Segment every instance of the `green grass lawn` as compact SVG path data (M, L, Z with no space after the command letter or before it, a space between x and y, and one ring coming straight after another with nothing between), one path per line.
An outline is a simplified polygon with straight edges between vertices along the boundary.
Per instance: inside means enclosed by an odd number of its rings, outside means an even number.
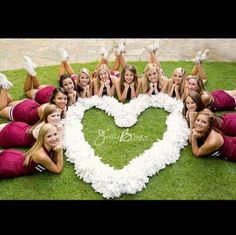
M212 158L207 158L197 159L192 155L190 146L186 146L181 152L181 156L177 162L168 166L156 175L150 178L150 181L142 191L134 195L124 195L113 200L129 199L134 200L191 200L200 199L207 200L236 199L236 163ZM137 124L129 128L129 132L139 136L142 135L147 137L147 141L139 142L120 143L116 140L108 139L105 144L98 146L94 143L99 129L105 130L115 136L119 136L126 128L120 128L114 125L114 120L102 111L92 108L85 113L82 123L83 123L85 136L89 143L95 150L96 154L100 156L104 162L109 164L119 169L126 165L133 157L139 155L146 149L150 148L153 142L161 138L166 129L165 121L168 114L162 109L149 108L139 116ZM93 188L74 174L74 165L68 162L65 156L64 161L65 163L63 171L59 176L48 172L41 174L37 174L10 179L0 180L0 199L5 200L71 200L105 200L100 194L95 192ZM216 62L207 62L203 65L208 76L208 80L206 87L208 91L220 88L227 89L232 89L236 87L236 63ZM2 71L15 86L9 91L15 100L24 98L23 89L23 85L26 75L24 70ZM36 69L39 78L42 84L52 84L57 85L57 75L59 65L54 66L40 67ZM191 62L178 61L180 62L162 62L162 66L168 77L170 77L173 70L177 67L184 67L189 74L193 65ZM82 67L87 67L92 71L97 64L97 62L86 64L72 64L75 71ZM141 74L147 62L129 62L136 66L139 74ZM8 121L0 118L0 124Z

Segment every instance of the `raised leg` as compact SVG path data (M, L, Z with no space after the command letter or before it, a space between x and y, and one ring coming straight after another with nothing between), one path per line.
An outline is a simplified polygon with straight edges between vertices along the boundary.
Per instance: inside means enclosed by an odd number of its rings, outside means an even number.
M66 71L67 74L71 75L75 74L75 73L69 62L67 60L65 61L64 62L64 63Z

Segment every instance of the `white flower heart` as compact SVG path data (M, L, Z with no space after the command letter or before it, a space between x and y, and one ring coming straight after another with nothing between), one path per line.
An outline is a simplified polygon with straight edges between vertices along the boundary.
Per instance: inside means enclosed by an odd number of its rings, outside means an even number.
M79 99L75 105L69 108L65 122L65 130L63 138L63 145L66 150L66 154L68 161L75 164L76 174L86 182L91 183L93 188L105 198L113 198L125 193L130 194L134 194L141 190L149 180L149 177L155 174L160 170L165 168L165 166L175 162L180 156L180 150L187 145L188 136L190 132L186 122L181 113L183 105L183 103L163 93L150 96L146 94L141 94L135 99L126 104L121 104L116 98L105 96L101 97L95 96L83 99ZM150 107L160 108L164 108L169 114L166 121L167 129L163 136L163 140L157 140L150 149L146 150L139 156L135 157L122 169L116 169L102 162L100 157L96 156L94 151L84 137L83 131L83 126L81 122L85 111L93 107L95 107L105 111L109 116L113 116L117 126L122 127L130 127L136 123L139 115L146 109Z

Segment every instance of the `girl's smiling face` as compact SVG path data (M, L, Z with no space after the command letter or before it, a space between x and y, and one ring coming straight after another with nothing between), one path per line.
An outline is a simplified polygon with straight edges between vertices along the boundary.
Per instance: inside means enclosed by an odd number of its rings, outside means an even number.
M58 142L58 135L56 127L52 127L54 128L50 128L46 134L45 133L44 140L44 145L49 147L49 149L50 149L56 146Z
M99 76L102 81L105 82L109 79L109 74L107 70L102 69L100 70L99 71Z
M204 133L208 130L209 126L209 119L206 115L200 114L199 114L196 119L194 123L194 126L196 130L202 133Z
M127 70L126 69L125 76L125 82L129 83L128 84L132 83L133 79L134 79L134 75L131 71Z
M60 121L61 119L61 115L59 111L55 111L57 112L54 112L49 115L48 114L47 121L47 122L53 124L53 125L57 125Z
M190 92L192 91L196 91L197 92L199 88L198 84L197 83L196 79L192 78L189 79L187 85L188 83L188 88Z
M82 72L81 73L79 79L79 83L81 86L85 86L89 84L90 79L88 75Z
M54 101L55 105L60 108L63 109L66 107L68 100L67 96L64 94L60 92L57 92L59 93L55 96Z
M186 102L186 106L189 111L196 111L197 109L197 105L195 101L189 96L186 98L185 104Z
M72 80L72 78L67 78L63 80L62 83L63 87L68 93L72 93L74 90L75 89L74 84Z
M179 70L178 70L174 72L173 75L173 80L175 84L180 85L182 83L183 79L183 72L182 72Z
M149 69L149 71L147 72L147 76L150 82L155 83L158 81L158 73L156 69L157 68L153 68Z

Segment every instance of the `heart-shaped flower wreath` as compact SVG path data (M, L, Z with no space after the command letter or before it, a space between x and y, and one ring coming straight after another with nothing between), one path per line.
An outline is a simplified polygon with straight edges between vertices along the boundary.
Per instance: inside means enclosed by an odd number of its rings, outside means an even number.
M146 94L141 94L135 99L126 104L121 104L116 98L105 96L101 97L95 96L83 99L80 98L75 105L69 108L65 122L65 130L63 138L63 145L66 150L65 153L69 162L74 163L76 174L86 182L91 183L93 188L105 198L113 198L125 193L130 194L134 194L142 189L149 180L149 177L157 173L168 165L175 162L180 156L180 151L187 143L189 133L189 129L186 122L183 117L181 111L182 111L183 103L163 93L150 96ZM164 108L169 114L166 121L167 129L163 136L163 140L157 140L150 149L146 150L138 156L133 158L123 169L117 169L102 162L100 157L96 156L94 150L85 139L82 131L83 127L81 121L85 111L93 107L103 110L110 116L113 116L117 126L122 127L130 127L137 122L137 117L146 109L150 107L160 108Z

